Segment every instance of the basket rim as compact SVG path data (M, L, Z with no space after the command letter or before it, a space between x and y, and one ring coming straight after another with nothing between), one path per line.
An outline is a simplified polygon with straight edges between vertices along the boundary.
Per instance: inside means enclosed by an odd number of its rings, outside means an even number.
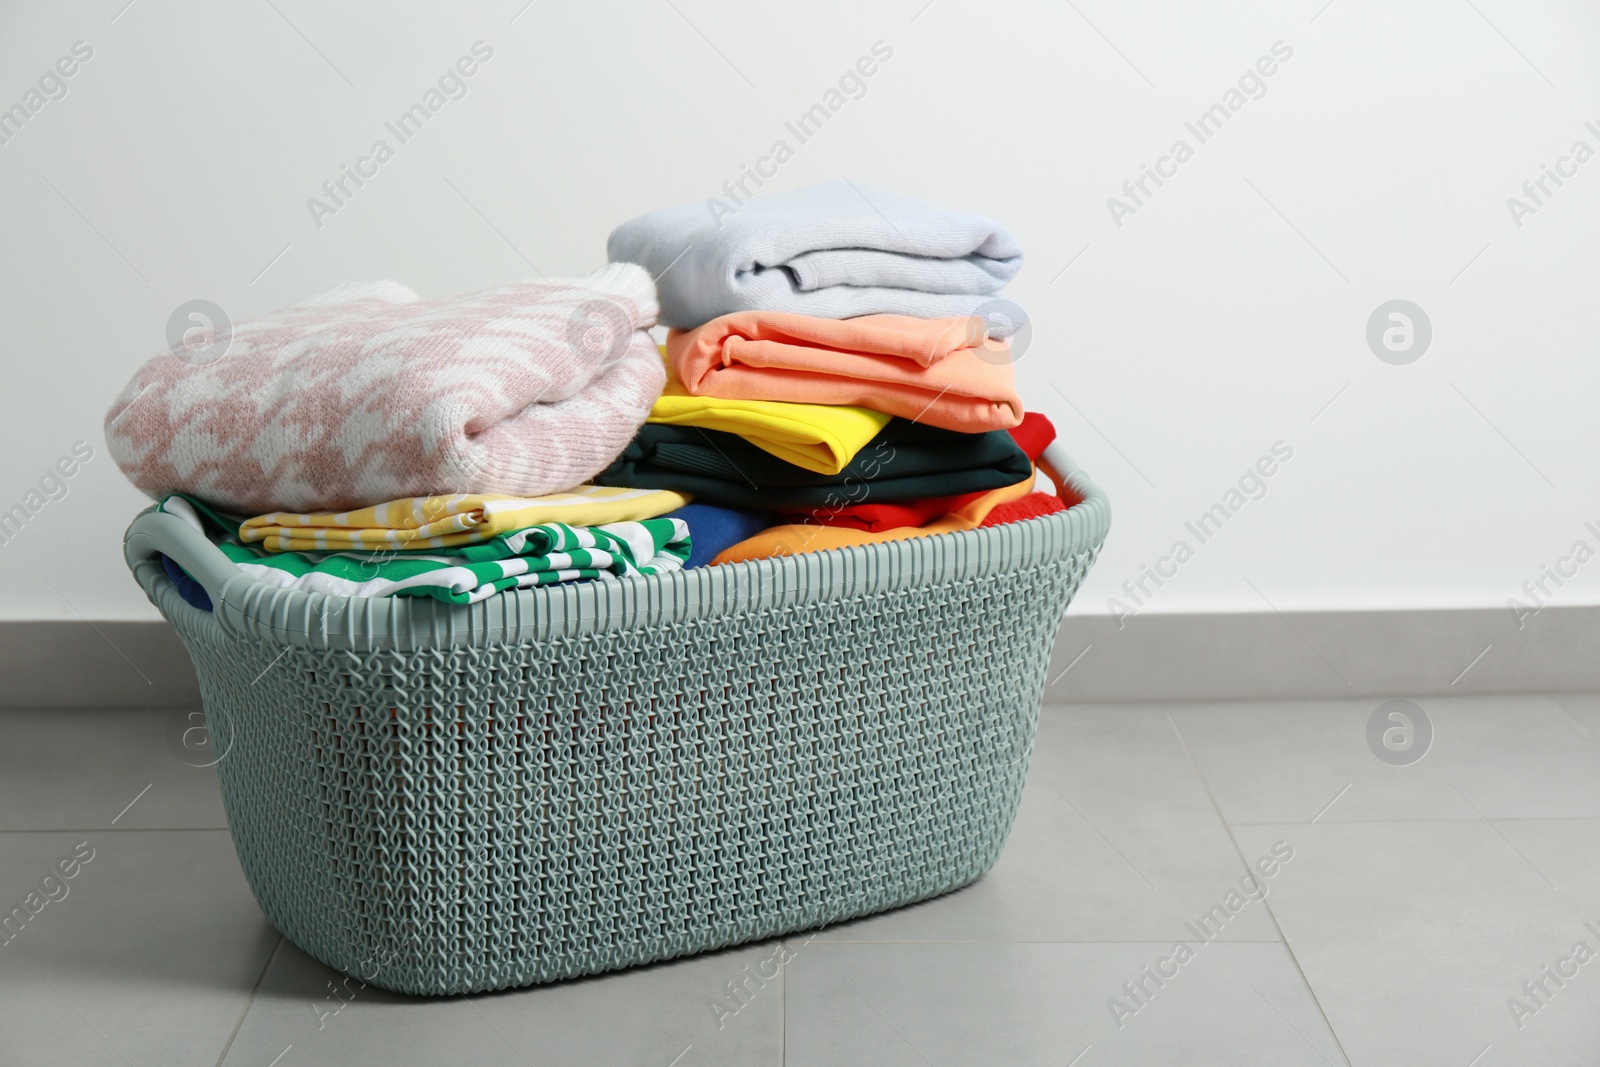
M201 534L178 517L148 508L135 517L124 537L124 559L153 605L183 633L212 633L280 646L361 651L515 642L722 616L740 608L752 611L867 592L920 588L1097 550L1110 528L1110 508L1107 496L1059 445L1052 444L1038 462L1069 507L1049 515L1005 525L645 576L511 590L471 605L452 605L429 598L350 598L276 587L244 574ZM166 554L205 588L215 609L209 613L185 603L156 557Z

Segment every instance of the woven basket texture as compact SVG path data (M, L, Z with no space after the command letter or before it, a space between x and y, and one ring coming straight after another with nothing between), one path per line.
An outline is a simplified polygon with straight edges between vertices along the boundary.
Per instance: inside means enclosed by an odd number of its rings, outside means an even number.
M160 549L210 575L206 543L146 514L129 531L129 563L189 650L199 676L227 817L245 877L269 920L295 944L326 964L383 988L417 994L458 994L548 982L804 930L929 898L978 879L999 857L1024 784L1053 639L1065 608L1093 562L1110 519L1103 497L1084 479L1089 499L1060 514L993 529L662 576L523 591L462 609L421 601L351 602L272 589L246 579L211 582L215 614L185 605L149 556Z

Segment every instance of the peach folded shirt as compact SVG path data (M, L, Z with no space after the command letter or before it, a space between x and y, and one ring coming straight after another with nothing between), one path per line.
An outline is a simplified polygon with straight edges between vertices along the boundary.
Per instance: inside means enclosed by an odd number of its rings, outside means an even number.
M984 320L977 317L923 318L884 314L845 319L828 319L782 312L754 311L723 315L692 330L670 330L665 346L676 377L690 394L723 398L859 406L946 429L973 433L1014 427L1022 421L1023 407L1015 388L1008 342L987 338Z

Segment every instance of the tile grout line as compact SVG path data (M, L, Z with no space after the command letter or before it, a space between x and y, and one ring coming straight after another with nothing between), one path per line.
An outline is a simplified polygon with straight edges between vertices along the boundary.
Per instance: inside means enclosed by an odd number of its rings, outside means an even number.
M286 940L285 936L280 933L277 941L269 954L244 1006L217 1060L215 1067L222 1066L256 998L267 973Z
M1168 946L1172 943L1171 938L1158 939L1130 940L1124 939L1070 939L1052 940L1030 939L1000 940L954 940L932 939L902 940L813 940L806 943L825 946L894 945L1149 945ZM1214 938L1212 943L1229 944L1282 944L1281 939L1248 939Z
M197 832L215 832L226 833L230 830L226 825L211 827L135 827L125 828L108 826L89 828L0 828L0 835L9 834L45 834L49 833L72 834L125 834L148 833Z
M55 982L46 975L39 975L73 1011L80 1018L109 1046L128 1067L133 1067L132 1062L110 1039L75 1003L71 1001Z
M932 1063L924 1053L910 1039L904 1032L866 997L849 977L845 976L845 981L868 1006L910 1047L929 1067L933 1067Z
M1305 973L1302 965L1287 938L1266 895L1262 895L1261 901L1282 945L1289 956L1303 985L1316 1007L1346 1066L1352 1067L1352 1063L1336 1030L1328 1019L1326 1011ZM1169 708L1165 713L1174 732L1205 792L1217 818L1228 837L1242 866L1250 873L1254 872L1218 802L1203 771L1200 767Z
M1286 703L1305 704L1363 703L1378 698L1387 699L1395 690L1388 689L1370 693L1344 691L1306 692L1259 692L1240 695L1209 695L1187 698L1180 695L1160 694L1132 698L1104 696L1089 698L1051 696L1047 686L1040 705L1044 708L1131 711L1159 711L1171 707L1217 710L1245 706L1257 710ZM1399 697L1416 700L1476 700L1530 698L1550 700L1559 703L1562 697L1593 696L1600 695L1600 690L1566 687L1550 689L1523 687L1518 688L1454 691L1420 687L1398 692ZM30 711L51 709L20 709Z
M1511 848L1555 890L1561 892L1560 887L1547 875L1513 842L1496 826L1494 821L1481 811L1452 780L1447 780L1452 787L1486 824Z
M1319 825L1403 825L1426 824L1430 822L1481 822L1490 821L1488 817L1469 819L1441 816L1436 819L1331 819ZM1590 816L1494 816L1493 822L1591 822L1600 821L1600 813ZM1287 822L1282 819L1266 822L1253 822L1239 821L1231 825L1289 825L1293 827L1307 827L1311 822Z

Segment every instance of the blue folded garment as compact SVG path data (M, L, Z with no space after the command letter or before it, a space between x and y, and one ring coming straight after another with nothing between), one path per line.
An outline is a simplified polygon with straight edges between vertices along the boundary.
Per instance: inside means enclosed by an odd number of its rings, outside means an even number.
M719 199L658 210L619 225L607 240L610 261L641 264L656 278L663 325L690 330L719 315L746 310L784 311L832 319L884 313L933 318L973 314L988 302L1020 269L1023 255L1012 235L992 219L842 179L791 191L758 196L737 205ZM992 335L1009 336L1020 324L990 320Z
M174 585L181 598L187 603L203 611L209 612L213 611L213 605L208 594L202 586L178 566L176 562L164 554L158 554L164 571L167 577Z
M772 524L770 517L763 512L692 503L663 517L682 519L689 527L691 546L690 557L684 565L685 569L706 566L725 549L754 535Z

